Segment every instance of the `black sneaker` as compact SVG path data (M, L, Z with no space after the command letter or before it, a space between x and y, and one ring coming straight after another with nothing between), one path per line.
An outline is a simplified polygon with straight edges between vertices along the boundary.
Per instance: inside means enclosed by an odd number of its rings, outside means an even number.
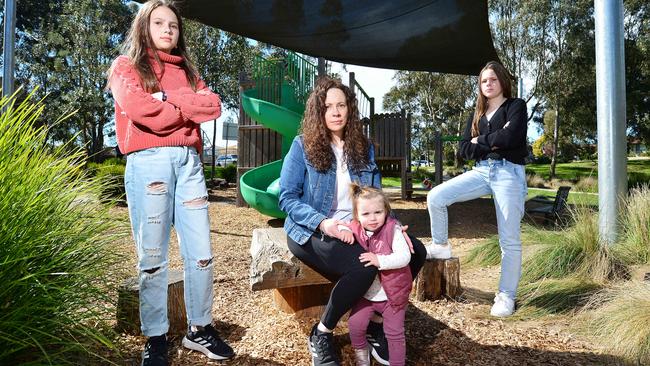
M168 366L167 343L166 336L164 335L159 336L149 337L145 345L144 349L142 353L142 359L141 366Z
M188 330L188 332L182 341L182 345L186 348L201 352L211 359L216 360L223 360L232 358L235 354L232 348L220 338L217 332L211 324L209 324L204 327L200 327L197 331Z
M314 325L308 338L308 345L309 351L312 356L312 366L339 366L340 362L336 353L333 348L333 337L332 333L325 333L317 330L317 325Z
M383 328L383 324L370 321L366 333L366 338L368 342L371 347L371 354L376 361L383 365L389 365L389 355L388 344Z

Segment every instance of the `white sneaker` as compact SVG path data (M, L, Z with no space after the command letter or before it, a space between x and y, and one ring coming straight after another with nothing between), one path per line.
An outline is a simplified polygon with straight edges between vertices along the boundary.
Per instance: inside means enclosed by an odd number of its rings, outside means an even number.
M500 292L496 294L494 299L494 303L491 309L490 315L497 317L506 317L511 315L514 311L515 301L504 293Z
M448 242L447 244L432 244L425 246L427 253L426 259L447 259L451 258L452 253L451 252L451 246Z

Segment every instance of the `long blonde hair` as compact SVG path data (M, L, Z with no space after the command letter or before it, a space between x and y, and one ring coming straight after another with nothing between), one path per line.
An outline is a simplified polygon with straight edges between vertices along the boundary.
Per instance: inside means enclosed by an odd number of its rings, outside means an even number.
M486 112L488 107L488 103L487 99L483 94L481 90L481 80L483 72L489 69L493 70L496 75L501 87L504 98L511 98L512 96L511 75L503 65L495 61L489 61L484 67L479 74L478 79L478 89L476 105L476 109L473 118L471 132L473 138L480 134L479 129L479 121Z
M318 78L315 87L307 100L303 119L301 123L301 129L306 155L310 163L319 171L328 171L335 159L331 146L332 136L325 123L325 102L328 90L334 88L340 89L345 95L348 108L347 122L344 131L343 139L345 143L343 148L344 158L349 168L355 172L366 167L369 163L369 140L364 136L359 116L356 97L353 91L339 80L326 76Z
M134 66L141 79L142 86L147 92L151 93L160 91L159 82L153 70L149 60L151 51L154 59L164 72L164 65L157 53L149 31L149 25L151 13L157 8L163 6L168 7L176 16L178 20L178 27L179 35L176 48L172 50L172 54L183 58L183 62L179 66L184 70L192 89L195 89L198 82L198 74L195 67L189 59L184 38L183 24L182 19L174 1L170 0L149 0L139 10L132 23L126 38L122 46L122 53L126 55ZM111 73L113 70L109 70L109 81Z
M381 198L383 203L385 212L387 217L390 215L391 209L390 203L388 198L383 191L377 188L370 186L362 186L358 183L352 182L349 187L350 192L350 196L352 203L352 210L353 218L358 221L358 211L357 207L359 199L371 199L379 197Z

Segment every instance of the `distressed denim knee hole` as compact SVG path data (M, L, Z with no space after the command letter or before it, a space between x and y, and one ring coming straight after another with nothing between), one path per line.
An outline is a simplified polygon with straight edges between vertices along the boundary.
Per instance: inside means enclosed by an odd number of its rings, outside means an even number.
M198 209L207 207L208 200L207 196L203 196L203 197L196 198L188 201L184 201L183 204L184 207L192 209Z
M159 181L156 181L149 183L146 188L147 188L147 194L166 194L167 192L167 185L165 182Z
M154 268L143 270L143 272L145 272L149 274L153 274L159 270L161 268L159 267L154 267Z
M204 269L208 267L212 264L213 260L213 257L209 259L199 260L198 259L197 264L199 269Z

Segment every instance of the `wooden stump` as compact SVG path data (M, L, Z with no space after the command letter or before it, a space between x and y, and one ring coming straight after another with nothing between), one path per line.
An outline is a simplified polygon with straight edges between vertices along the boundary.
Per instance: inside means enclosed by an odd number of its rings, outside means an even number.
M268 289L274 289L273 297L276 305L282 311L293 314L297 317L319 317L328 300L329 294L333 286L331 282L307 266L294 256L288 249L286 239L286 234L282 228L265 228L263 229L254 229L250 251L252 259L250 270L250 286L253 291Z
M133 277L124 281L120 286L118 292L117 319L117 330L136 335L141 333L141 327L139 312L139 284L138 277ZM170 326L168 334L185 334L187 330L187 319L184 298L184 283L182 270L168 270L168 317Z
M426 261L416 280L414 288L416 293L416 299L420 301L429 300L436 300L445 297L451 299L455 299L461 294L460 279L460 263L458 257L453 257L448 259L431 259Z

